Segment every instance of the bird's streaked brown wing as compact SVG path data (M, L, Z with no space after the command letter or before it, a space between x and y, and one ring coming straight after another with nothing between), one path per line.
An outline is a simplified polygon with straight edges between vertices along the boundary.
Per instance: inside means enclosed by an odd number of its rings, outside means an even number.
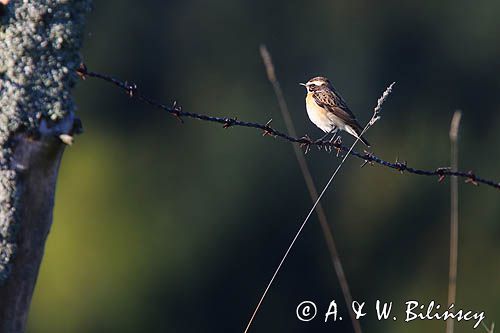
M347 124L357 129L361 127L356 120L356 118L340 95L329 90L320 90L322 91L317 91L313 94L314 100L319 106L334 114L336 116L342 120Z

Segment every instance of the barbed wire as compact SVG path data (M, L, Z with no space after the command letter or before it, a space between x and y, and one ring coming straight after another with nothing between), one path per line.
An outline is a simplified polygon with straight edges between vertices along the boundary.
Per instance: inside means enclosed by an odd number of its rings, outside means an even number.
M170 106L156 101L140 92L136 84L128 81L123 81L105 74L89 71L85 64L81 64L76 73L84 80L88 77L95 78L108 82L124 90L130 98L135 98L148 104L166 111L183 123L183 117L192 118L222 124L224 129L235 126L253 128L261 130L263 136L279 137L287 141L300 144L308 152L312 146L316 146L319 150L323 149L330 152L334 150L337 152L337 156L343 152L346 153L350 148L343 145L340 140L331 141L327 140L312 140L306 135L302 137L293 137L272 127L271 128L272 119L265 124L241 121L236 118L226 117L218 117L184 111L176 101ZM441 167L434 170L424 170L408 166L406 161L397 160L393 162L386 161L367 151L362 152L352 151L352 155L364 161L361 166L377 164L399 171L401 173L407 172L412 174L438 177L438 182L442 182L447 176L453 176L464 178L466 183L474 185L484 184L493 188L500 189L500 183L492 180L486 179L477 175L472 171L463 171L453 170L449 167Z

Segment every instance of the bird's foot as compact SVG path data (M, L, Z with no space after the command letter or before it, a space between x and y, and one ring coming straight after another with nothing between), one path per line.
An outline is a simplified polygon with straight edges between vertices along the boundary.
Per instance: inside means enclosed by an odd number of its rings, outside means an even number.
M334 136L330 141L330 142L335 149L336 149L337 153L337 158L342 150L342 139L340 135L338 135L334 140Z
M331 138L329 142L335 145L341 145L342 141L342 139L340 135L339 134L336 138L335 136Z

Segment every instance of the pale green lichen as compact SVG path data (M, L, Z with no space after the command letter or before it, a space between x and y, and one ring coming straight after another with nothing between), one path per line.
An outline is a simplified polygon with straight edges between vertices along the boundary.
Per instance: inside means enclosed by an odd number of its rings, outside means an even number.
M75 107L71 97L71 89L75 82L76 78L74 73L80 62L79 50L82 43L84 16L90 9L91 0L20 0L9 2L0 19L0 283L6 278L16 247L15 231L19 226L16 220L16 202L18 194L16 191L17 171L11 160L12 154L9 143L14 134L22 130L31 130L38 125L37 119L43 118L57 121L74 111Z

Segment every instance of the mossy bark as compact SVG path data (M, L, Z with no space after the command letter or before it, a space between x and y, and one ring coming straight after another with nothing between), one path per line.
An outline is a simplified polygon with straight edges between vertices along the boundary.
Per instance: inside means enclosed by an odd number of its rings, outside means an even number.
M62 134L74 135L74 104L71 97L71 90L76 80L75 70L80 62L79 50L82 43L84 18L90 7L90 0L36 0L30 1L11 1L0 7L0 333L24 332L29 306L43 255L45 243L51 224L56 180L64 145L58 137Z

